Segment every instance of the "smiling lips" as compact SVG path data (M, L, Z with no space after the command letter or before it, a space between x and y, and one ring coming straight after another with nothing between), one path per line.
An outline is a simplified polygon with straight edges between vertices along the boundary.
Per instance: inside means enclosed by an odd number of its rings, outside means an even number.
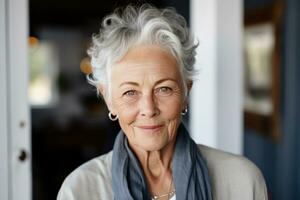
M136 126L136 127L145 131L154 132L155 132L161 129L164 125L145 125L141 126Z

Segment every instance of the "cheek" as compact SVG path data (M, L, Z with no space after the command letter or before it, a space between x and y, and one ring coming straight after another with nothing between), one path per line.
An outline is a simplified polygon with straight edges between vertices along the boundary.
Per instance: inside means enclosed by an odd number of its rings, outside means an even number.
M166 99L160 102L160 106L161 114L163 114L163 116L170 120L179 118L182 115L180 115L182 107L182 103L183 105L181 98L168 98L170 99Z
M137 107L138 108L135 104L136 103L128 103L121 101L116 100L116 101L113 102L113 106L117 115L118 115L120 125L124 127L124 125L129 124L131 124L136 118L138 111Z

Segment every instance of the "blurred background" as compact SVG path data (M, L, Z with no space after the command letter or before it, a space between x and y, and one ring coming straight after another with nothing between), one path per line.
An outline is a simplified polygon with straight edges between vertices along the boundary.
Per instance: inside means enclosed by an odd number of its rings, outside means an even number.
M108 111L102 99L96 95L96 89L87 83L86 75L90 73L89 61L87 57L86 50L90 45L92 33L98 33L102 17L112 12L114 8L132 3L140 4L146 1L112 0L108 1L94 0L79 1L75 0L28 0L28 7L28 95L30 119L31 123L29 127L31 152L30 157L31 185L32 200L54 200L65 177L78 166L88 160L111 150L116 136L120 128L116 122L111 122L107 116ZM298 54L300 47L300 27L299 20L300 2L296 0L244 0L239 2L240 7L236 16L241 17L237 21L241 31L238 38L233 35L225 35L240 46L237 53L239 57L238 64L231 64L237 66L238 71L229 71L229 77L237 77L237 90L232 89L233 94L238 96L238 104L232 102L229 94L229 100L225 102L218 100L222 97L222 93L216 97L219 107L226 107L227 104L236 108L238 120L234 126L238 132L237 145L232 138L227 138L228 142L222 146L222 140L211 145L230 151L226 146L234 146L232 152L244 155L256 164L261 170L266 180L270 200L292 200L300 199L300 122L300 92L299 88L300 62ZM148 2L158 7L172 6L185 17L191 27L198 22L193 19L197 8L193 8L198 0L149 0ZM226 31L226 25L216 21L216 27ZM210 10L211 3L204 4L202 10ZM193 114L185 119L187 123L195 119ZM216 137L223 132L219 129L215 135L207 133ZM218 13L223 7L217 7L213 12ZM219 51L217 58L222 58L222 51ZM218 62L216 68L222 68L222 63ZM225 45L223 50L230 49L230 45ZM210 22L211 19L204 17L203 21ZM25 152L17 157L22 160L22 155L26 157ZM231 113L226 112L226 118L230 118ZM232 6L229 1L227 6ZM194 99L194 103L200 100Z

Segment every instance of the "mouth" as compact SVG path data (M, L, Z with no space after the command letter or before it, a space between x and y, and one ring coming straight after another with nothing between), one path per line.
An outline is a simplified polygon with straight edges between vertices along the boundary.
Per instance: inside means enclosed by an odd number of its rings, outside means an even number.
M161 128L165 125L143 125L139 126L135 126L138 128L144 131L149 132L156 132L160 130L161 130Z

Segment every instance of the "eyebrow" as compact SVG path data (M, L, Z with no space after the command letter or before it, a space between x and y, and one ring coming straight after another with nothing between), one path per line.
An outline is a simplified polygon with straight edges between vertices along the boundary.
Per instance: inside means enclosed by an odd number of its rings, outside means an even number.
M165 78L160 80L159 80L155 82L155 85L159 84L166 81L172 81L177 83L178 82L174 79L170 78ZM138 86L139 84L137 82L129 81L128 82L124 82L119 85L119 87L122 87L124 85L128 85L126 84L131 85Z

